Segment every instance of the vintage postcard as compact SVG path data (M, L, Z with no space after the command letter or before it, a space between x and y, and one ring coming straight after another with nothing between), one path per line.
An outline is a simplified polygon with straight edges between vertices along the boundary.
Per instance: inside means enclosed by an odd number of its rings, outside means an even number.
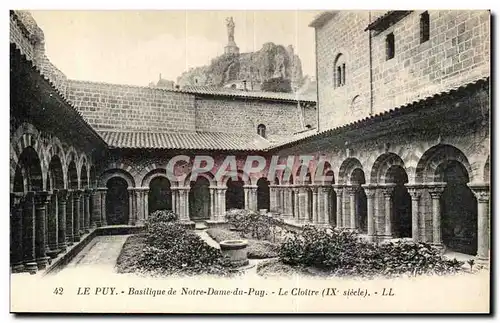
M490 119L491 12L487 10L428 10L229 11L215 10L86 11L10 10L10 311L14 313L490 313Z

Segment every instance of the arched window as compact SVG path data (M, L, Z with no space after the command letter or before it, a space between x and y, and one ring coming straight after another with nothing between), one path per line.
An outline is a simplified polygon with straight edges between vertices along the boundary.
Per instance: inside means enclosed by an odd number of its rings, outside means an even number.
M335 88L343 86L346 84L346 69L345 56L341 54L338 54L335 60L334 65L334 70L333 68L334 76L333 78L334 82L334 86Z
M259 124L257 128L257 132L261 137L266 138L266 129L265 125L261 124Z

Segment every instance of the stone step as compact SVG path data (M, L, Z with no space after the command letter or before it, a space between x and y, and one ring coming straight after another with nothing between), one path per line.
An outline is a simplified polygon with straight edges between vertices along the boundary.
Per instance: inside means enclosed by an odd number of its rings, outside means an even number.
M205 222L196 222L195 225L195 230L204 230L208 228L208 227Z

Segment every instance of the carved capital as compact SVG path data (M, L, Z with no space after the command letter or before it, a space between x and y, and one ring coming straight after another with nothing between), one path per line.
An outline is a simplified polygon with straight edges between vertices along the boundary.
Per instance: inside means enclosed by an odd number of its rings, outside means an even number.
M331 186L333 187L333 188L337 196L340 197L342 196L344 190L344 186L336 184Z
M474 184L470 183L468 185L473 192L477 199L479 203L488 203L490 200L490 188L488 184Z
M69 191L65 189L60 189L57 194L59 199L59 201L64 203L66 202L69 195Z
M423 191L425 187L422 185L417 185L413 184L415 185L406 185L408 192L413 200L418 200L421 198Z
M378 187L375 185L367 184L363 184L362 187L364 190L365 194L367 197L368 198L373 198L375 195Z
M24 193L20 192L13 192L15 193L11 193L11 203L12 203L14 207L18 205L23 203L25 195Z
M40 191L35 193L35 202L37 207L44 207L47 202L48 204L50 195L49 192L45 191Z
M347 186L344 188L346 193L349 195L353 195L358 191L359 187L360 186Z
M381 189L383 194L385 198L390 198L392 196L394 189L395 185L393 184L386 184L381 187Z
M446 186L446 183L433 183L428 185L428 189L429 193L430 194L432 199L439 199L444 190Z

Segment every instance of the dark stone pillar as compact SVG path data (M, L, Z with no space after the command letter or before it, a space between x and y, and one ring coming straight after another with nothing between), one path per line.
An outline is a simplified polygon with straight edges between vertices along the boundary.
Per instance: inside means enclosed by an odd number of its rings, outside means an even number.
M84 198L83 203L84 201L84 232L86 233L90 232L90 219L91 221L90 214L90 203L91 191L88 189L86 189L83 194Z
M23 260L25 269L32 274L36 273L38 269L37 264L35 258L35 203L34 199L35 193L33 192L28 192L25 197L24 203L23 216Z
M80 234L81 212L81 190L74 190L73 193L73 225L73 241L76 242L80 241Z
M67 220L66 217L67 203L66 203L68 195L68 190L59 190L58 193L58 247L62 252L66 251L67 247L66 238L67 240L66 234L67 225L66 227Z
M92 212L91 216L93 225L95 225L95 227L99 227L102 225L101 218L101 205L100 207L101 199L101 192L100 192L96 190L92 190Z
M84 204L85 206L84 200L85 200L84 196L84 192L83 190L79 190L80 193L79 198L79 205L78 203L79 209L79 218L78 216L79 222L79 235L81 238L85 232L85 213Z
M35 224L36 222L35 231L35 247L36 261L38 269L42 269L46 268L49 262L49 257L47 257L46 250L47 243L46 238L46 210L49 197L49 193L46 191L36 192L35 199Z
M58 235L59 231L58 224L58 190L53 190L53 191L49 198L49 204L46 211L47 221L46 220L48 234L47 236L48 240L48 244L47 255L52 259L56 257L61 251L58 247Z
M11 252L10 256L11 264L13 273L22 272L24 268L23 261L23 226L22 222L23 212L24 193L11 193L11 219L10 223L11 239Z
M74 203L73 201L74 197L74 193L72 190L68 190L67 200L66 207L66 231L67 245L69 246L73 245L74 241Z

